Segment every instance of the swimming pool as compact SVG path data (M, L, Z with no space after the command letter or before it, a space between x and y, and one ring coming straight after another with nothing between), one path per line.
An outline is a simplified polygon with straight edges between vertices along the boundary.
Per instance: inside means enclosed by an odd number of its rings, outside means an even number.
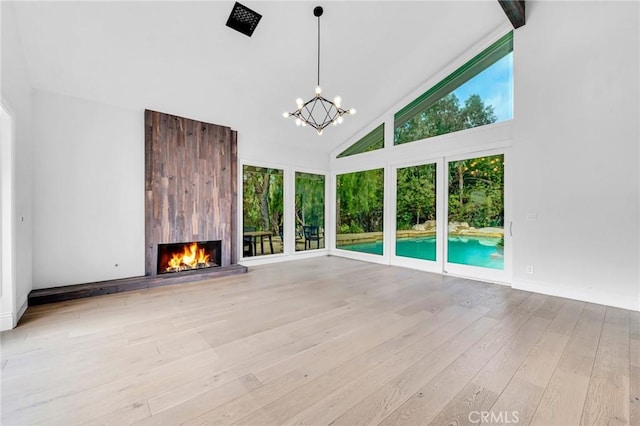
M453 263L497 269L504 269L504 258L497 250L496 246L499 240L498 238L484 237L463 237L451 236L448 240L448 262ZM424 237L420 238L408 238L396 240L396 255L399 256L432 261L436 260L436 237ZM383 244L381 240L376 242L338 246L337 248L347 250L380 255L383 253Z

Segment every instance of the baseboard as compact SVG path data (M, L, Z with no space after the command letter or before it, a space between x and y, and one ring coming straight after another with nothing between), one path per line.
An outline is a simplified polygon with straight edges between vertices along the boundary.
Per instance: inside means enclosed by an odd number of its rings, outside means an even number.
M372 254L335 248L329 250L329 255L339 257L355 260L385 265L390 265L389 257L388 256Z
M13 312L7 312L9 313L4 313L0 314L0 331L5 331L13 329L15 324L14 323L14 317Z
M17 317L15 322L16 326L26 311L28 307L28 294L24 296L20 304L19 305Z
M24 296L22 302L19 307L16 316L13 311L2 313L0 315L0 331L6 331L15 328L23 314L24 314L28 306L28 300L26 296Z
M522 290L581 301L620 308L635 311L640 311L640 300L630 298L624 295L609 292L589 291L582 291L578 289L564 287L560 285L543 282L535 282L523 280L514 280L512 284L512 288Z

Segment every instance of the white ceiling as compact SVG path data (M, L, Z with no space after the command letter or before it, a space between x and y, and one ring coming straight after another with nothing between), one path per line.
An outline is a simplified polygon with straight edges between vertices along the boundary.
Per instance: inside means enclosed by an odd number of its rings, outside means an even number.
M197 2L163 1L55 2L16 2L15 9L31 83L34 88L138 110L148 108L233 127L239 131L241 139L277 143L329 152L362 129L484 36L507 20L497 0L475 1L375 1L288 1L274 2L243 0L243 4L263 15L251 39L225 26L234 1ZM325 97L342 96L344 107L355 107L359 114L347 118L342 126L329 128L320 138L309 128L297 128L291 119L284 119L281 112L294 110L296 97L310 98L315 88L317 22L311 11L318 4L325 8L320 27L322 32L321 83Z

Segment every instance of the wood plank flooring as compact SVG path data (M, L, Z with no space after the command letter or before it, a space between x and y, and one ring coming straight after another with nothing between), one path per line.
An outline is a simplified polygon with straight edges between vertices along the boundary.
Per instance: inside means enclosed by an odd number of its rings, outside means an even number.
M250 268L250 273L211 280L30 307L16 330L1 333L1 424L6 426L35 424L54 425L346 425L507 424L570 425L640 424L640 313L525 292L491 284L332 257L325 257Z

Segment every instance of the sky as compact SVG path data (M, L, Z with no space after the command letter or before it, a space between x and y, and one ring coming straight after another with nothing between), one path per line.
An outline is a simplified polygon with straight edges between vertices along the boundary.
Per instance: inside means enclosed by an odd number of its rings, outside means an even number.
M513 53L510 53L497 62L461 86L453 92L458 98L462 105L471 94L478 94L486 105L492 105L498 122L513 118Z

